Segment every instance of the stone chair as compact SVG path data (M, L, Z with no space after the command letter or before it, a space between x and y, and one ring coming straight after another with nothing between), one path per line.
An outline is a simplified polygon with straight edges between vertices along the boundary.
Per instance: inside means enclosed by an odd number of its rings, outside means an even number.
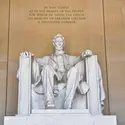
M99 66L97 56L95 55L90 56L92 57L88 57L83 61L85 61L85 65L86 83L87 83L89 87L89 91L86 94L82 95L80 95L77 91L74 98L72 110L84 110L84 111L89 113L92 115L101 115L102 113L102 109L104 105L104 102L105 96L103 88L102 81L101 71ZM18 115L29 115L33 113L36 113L40 111L45 109L44 102L44 94L40 94L35 92L34 89L34 84L30 84L32 83L32 55L30 55L27 57L20 55L19 64L18 77L19 81L18 90ZM59 85L60 91L58 96L55 97L56 109L54 110L58 110L63 109L64 95L65 91L65 87L64 83L60 84Z

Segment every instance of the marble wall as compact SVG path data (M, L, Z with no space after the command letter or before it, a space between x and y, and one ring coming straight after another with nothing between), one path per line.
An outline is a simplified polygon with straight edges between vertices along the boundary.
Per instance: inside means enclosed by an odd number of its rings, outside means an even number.
M105 30L106 48L107 61L107 65L108 73L107 71L108 79L109 97L110 103L109 101L110 109L110 114L116 114L118 117L118 121L119 125L124 125L125 123L125 117L124 119L125 113L125 96L124 98L125 92L125 76L124 78L125 70L125 1L121 0L120 1L116 0L104 0L104 10L105 26Z
M6 113L6 108L7 94L6 96L7 92L6 90L7 88L7 69L8 65L7 67L8 61L7 63L8 53L8 36L9 20L9 0L0 0L0 125L2 125L4 116Z
M79 2L76 0L56 0L52 1L38 0L0 0L0 10L1 15L0 30L0 88L1 92L0 99L0 125L2 125L4 115L15 115L17 110L17 90L18 84L16 78L16 74L18 67L18 63L19 53L26 50L33 52L37 57L47 55L52 53L53 49L51 45L52 41L52 37L58 32L63 34L66 40L66 50L69 54L78 55L82 53L86 49L91 49L94 53L98 55L103 75L104 86L106 93L107 97L105 103L105 114L116 114L120 125L124 125L125 121L124 119L125 111L125 102L124 98L125 92L124 76L125 70L125 41L124 43L125 35L124 37L125 29L125 2L122 0L119 1L115 0L79 0ZM29 10L39 10L44 7L50 5L57 6L61 6L65 5L70 7L70 9L83 9L86 19L82 21L78 21L74 24L48 24L38 23L34 20L28 20Z

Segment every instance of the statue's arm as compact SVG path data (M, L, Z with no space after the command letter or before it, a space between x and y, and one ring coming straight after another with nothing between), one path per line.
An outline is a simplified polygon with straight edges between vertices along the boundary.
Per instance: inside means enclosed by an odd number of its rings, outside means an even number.
M48 61L47 58L48 57L38 58L34 57L34 55L30 52L25 51L25 52L20 53L19 68L17 72L17 77L20 81L20 75L23 71L25 73L23 68L21 67L25 67L25 69L30 70L31 74L31 76L32 80L31 80L33 84L37 82L37 84L39 80L40 82L41 77L40 79L41 75L41 72L44 65L46 65L47 61ZM28 68L29 67L31 68Z
M32 58L32 66L31 64L32 70L32 75L31 73L32 77L32 84L37 83L35 82L40 81L41 77L40 79L40 73L41 67L37 61L37 58L33 57Z
M100 65L98 63L98 78L99 84L99 88L100 92L99 90L100 97L100 101L102 109L102 111L104 107L105 93L103 85L102 75Z
M33 57L32 62L32 73L33 83L37 83L40 82L41 78L41 72L43 68L47 63L48 65L48 58L50 57L46 56L45 57L39 58Z
M70 56L69 61L72 66L74 66L78 63L82 61L86 58L92 56L93 54L91 50L87 50L85 51L79 56Z

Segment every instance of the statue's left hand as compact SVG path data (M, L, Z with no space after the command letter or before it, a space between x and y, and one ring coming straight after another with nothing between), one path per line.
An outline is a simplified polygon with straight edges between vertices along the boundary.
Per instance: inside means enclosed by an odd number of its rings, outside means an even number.
M90 50L86 50L86 51L82 53L82 58L89 57L93 55L92 51Z
M31 56L33 56L33 54L31 52L25 51L21 53L20 54L20 55L26 58L27 58Z

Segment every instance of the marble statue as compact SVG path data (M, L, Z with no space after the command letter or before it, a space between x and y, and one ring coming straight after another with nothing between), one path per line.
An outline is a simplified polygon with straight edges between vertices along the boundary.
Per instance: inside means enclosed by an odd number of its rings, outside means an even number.
M63 96L64 94L64 98L63 101L56 100L56 101L62 105L60 109L71 109L75 108L72 106L77 102L75 101L73 105L73 101L76 97L77 100L81 100L83 101L79 103L75 109L79 109L81 104L83 106L82 102L87 104L89 105L84 107L86 108L90 107L92 115L93 114L98 114L98 113L102 114L102 107L104 107L104 103L105 95L102 83L101 71L97 61L95 61L95 63L91 64L92 60L93 54L91 50L87 50L84 52L79 56L72 56L67 54L64 50L65 41L64 37L60 34L58 34L53 38L52 43L54 47L54 52L52 55L46 56L42 58L35 58L31 52L23 52L22 51L20 60L25 60L30 58L32 59L28 62L24 61L26 62L21 63L21 61L20 62L20 66L18 71L17 76L19 79L19 106L21 105L20 98L22 98L25 90L26 86L27 83L32 84L31 88L31 94L32 93L35 92L35 94L44 96L42 102L44 102L45 109L57 109L55 102L55 101L57 97L61 98L63 97L59 96L59 95L62 90L65 90ZM87 76L86 65L87 65L91 65L87 67L97 67L95 68L88 69L88 71L93 72L93 76L89 72L90 75ZM21 84L23 84L24 87L24 82L25 84L25 89L21 89L22 85ZM23 75L26 73L27 74L31 74L31 77ZM30 72L25 72L29 70L28 69L27 68L29 65ZM34 100L29 96L26 98L30 98L30 100ZM25 91L29 93L26 95L30 94L30 89L29 91ZM87 58L89 60L87 64L86 62ZM27 89L30 88L30 84L29 86L28 84ZM24 99L26 104L27 99ZM42 101L39 98L38 102ZM20 112L22 112L23 106L22 107ZM76 95L79 94L79 97L74 95ZM21 104L24 104L23 100ZM83 96L86 98L81 98ZM23 72L22 76L21 72ZM90 100L89 102L86 100ZM31 102L34 103L34 101ZM28 79L27 81L25 80ZM95 79L95 84L94 82Z
M98 62L97 56L93 54L91 50L87 50L79 56L72 56L65 53L64 48L65 42L64 38L61 34L57 34L53 39L54 53L51 55L40 58L36 58L31 52L24 52L20 53L19 65L19 69L17 75L18 80L19 78L18 91L18 111L16 116L5 116L4 121L4 125L41 125L41 123L44 125L102 125L117 125L116 116L106 116L102 115L102 110L104 107L104 103L105 95L103 87L101 71Z
M45 100L46 109L51 108L55 108L54 100L55 102L54 96L57 96L58 94L58 84L60 84L62 82L66 84L66 88L65 97L64 107L65 109L69 109L72 108L72 104L75 93L77 88L79 88L79 84L85 84L85 82L82 82L83 78L83 75L75 65L84 59L85 56L88 56L92 54L91 51L87 51L79 56L71 56L65 53L64 48L65 43L64 38L61 34L57 34L53 39L53 45L55 49L55 53L50 56L48 56L41 58L37 59L39 60L34 60L36 64L35 68L33 70L36 81L35 82L35 86L38 86L38 84L43 84ZM83 94L87 92L89 87L88 87L86 83L86 88L82 90L82 88L79 90L81 90L80 93ZM39 72L41 74L35 74L36 72L36 67L38 66L40 70L41 69ZM41 83L40 81L41 79Z

